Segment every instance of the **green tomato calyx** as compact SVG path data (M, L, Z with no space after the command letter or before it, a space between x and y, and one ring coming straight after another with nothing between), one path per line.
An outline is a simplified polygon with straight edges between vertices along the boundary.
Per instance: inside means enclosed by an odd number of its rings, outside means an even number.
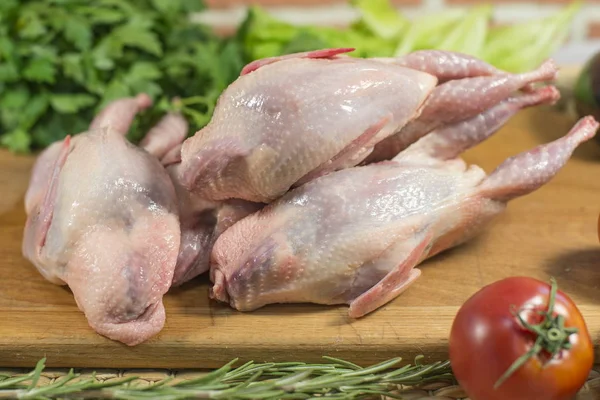
M563 350L569 350L572 346L570 340L571 335L578 333L578 329L573 327L565 327L565 317L562 315L554 315L554 309L557 291L557 284L554 278L551 278L551 288L547 310L537 312L542 317L542 321L538 324L532 324L526 321L519 312L512 312L519 321L523 328L536 336L536 339L531 349L517 359L507 370L494 385L495 390L501 385L516 371L521 367L530 359L534 357L539 357L542 352L550 355L548 362L556 356Z

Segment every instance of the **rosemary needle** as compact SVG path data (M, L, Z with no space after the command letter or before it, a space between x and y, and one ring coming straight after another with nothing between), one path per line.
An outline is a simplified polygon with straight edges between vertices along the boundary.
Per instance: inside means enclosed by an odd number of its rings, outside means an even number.
M94 374L90 379L75 381L80 375L72 371L51 384L43 386L36 386L45 366L45 359L40 360L31 372L22 376L0 380L0 398L35 399L110 399L136 400L147 399L170 400L193 399L229 399L233 400L252 399L307 399L316 398L339 399L369 399L383 395L393 398L401 398L397 391L399 385L416 385L436 380L455 382L448 362L438 362L426 365L415 359L415 364L394 368L402 359L396 358L365 368L340 359L324 357L330 363L318 364L292 363L259 363L249 362L234 369L235 360L197 379L173 383L170 377L147 386L134 385L138 377L129 377L121 380L105 382L96 379Z

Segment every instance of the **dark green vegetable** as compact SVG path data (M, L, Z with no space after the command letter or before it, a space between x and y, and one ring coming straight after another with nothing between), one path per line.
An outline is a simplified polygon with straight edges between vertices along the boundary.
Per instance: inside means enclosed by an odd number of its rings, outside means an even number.
M0 0L0 144L14 151L24 152L43 147L70 134L75 134L85 130L95 113L112 99L147 92L158 106L145 113L129 134L134 141L167 109L179 108L191 123L192 132L208 123L218 95L238 74L244 63L241 49L236 41L219 38L210 29L190 21L190 13L204 9L201 0L28 0ZM181 102L171 102L174 97L183 98Z

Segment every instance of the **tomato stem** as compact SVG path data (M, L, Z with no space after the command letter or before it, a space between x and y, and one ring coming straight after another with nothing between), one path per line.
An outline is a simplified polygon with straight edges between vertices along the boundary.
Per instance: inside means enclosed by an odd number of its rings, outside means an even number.
M561 315L554 316L554 309L558 287L554 278L551 278L551 287L547 311L539 312L543 319L540 324L531 324L524 319L519 312L512 311L515 316L523 327L537 336L535 341L531 349L517 359L507 370L494 385L495 390L509 378L512 374L526 363L530 359L539 355L543 350L551 355L550 359L554 358L561 350L566 350L571 349L570 336L578 332L578 328L573 328L565 327L565 318Z

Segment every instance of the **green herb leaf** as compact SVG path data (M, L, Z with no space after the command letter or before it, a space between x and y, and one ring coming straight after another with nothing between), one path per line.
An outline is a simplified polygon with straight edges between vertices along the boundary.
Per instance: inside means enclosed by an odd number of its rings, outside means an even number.
M4 0L0 2L0 16L9 14L10 13L16 10L19 5L19 0Z
M99 24L107 24L105 25L114 24L120 22L127 17L121 11L108 8L83 6L78 8L78 11L83 15L84 15L87 21L94 25Z
M15 64L11 62L4 62L0 64L0 82L4 82L9 83L14 82L18 80L19 76L18 70Z
M52 62L56 62L58 60L57 51L56 47L41 45L31 45L26 49L22 49L22 55L30 55L34 57L47 60Z
M75 1L71 0L47 0L48 3L53 3L57 5L67 5Z
M2 59L6 60L10 60L14 58L14 45L13 43L8 37L4 36L0 36L0 60Z
M225 79L218 91L224 90L228 85L239 77L241 71L246 63L242 56L243 52L240 42L233 41L229 41L218 50L220 55L220 63Z
M38 120L44 115L47 110L49 106L49 100L47 95L42 93L38 93L30 99L27 103L22 109L19 125L21 129L26 130L31 129Z
M181 5L181 10L186 13L197 12L199 12L205 9L206 7L203 0L179 0L179 1Z
M75 113L94 104L96 100L93 96L84 94L55 94L50 97L50 104L54 110L60 113L68 114Z
M155 64L148 62L138 62L133 64L131 68L128 73L128 79L133 81L136 80L154 80L159 78L162 76L162 72Z
M32 147L44 148L57 141L65 138L69 134L74 135L87 130L92 117L91 113L63 114L56 112L46 114L45 118L38 123L31 131L32 139Z
M84 84L85 80L84 68L82 64L82 56L77 53L66 53L62 58L63 72L65 76L70 78L79 83Z
M97 0L96 5L101 7L105 6L109 8L115 8L120 9L123 14L127 17L135 15L137 10L134 6L135 2L132 2L128 0Z
M328 47L326 42L315 34L305 31L301 31L291 40L283 46L276 46L281 48L281 54L288 54L308 51L315 50Z
M103 40L92 52L90 58L93 66L99 70L106 71L114 69L116 64L114 60L119 59L122 55L122 45L116 40L111 40L111 36Z
M14 152L20 153L24 153L28 152L31 145L31 138L29 134L25 131L21 129L17 129L1 136L0 139L0 144L5 147Z
M78 50L83 51L90 49L92 41L92 31L90 25L86 21L81 18L73 17L68 19L64 28L64 34L66 39L75 45Z
M50 61L46 59L40 58L35 58L31 60L23 71L23 75L26 79L35 82L55 83L56 68L54 64Z
M105 90L105 86L104 82L100 78L100 74L95 65L94 64L94 55L88 53L84 53L82 58L83 60L82 66L84 73L85 79L84 86L88 91L97 95L102 95Z
M25 86L17 86L12 90L5 93L3 95L0 99L0 109L10 109L19 110L25 106L29 99L29 92Z
M26 11L22 13L21 17L18 23L19 28L18 30L20 38L33 39L40 37L48 32L42 21L36 13L30 10L26 10Z
M97 108L100 109L106 105L110 102L119 98L131 96L131 92L128 85L123 82L119 80L113 80L106 88L104 95L101 102Z
M106 57L106 55L101 53L94 53L94 65L97 69L101 70L106 71L114 69L116 65L114 61L110 58Z
M165 56L161 63L164 72L169 81L175 83L185 81L186 77L193 75L193 72L196 67L197 59L190 54L181 52L183 53L173 53Z
M297 36L300 30L297 26L277 20L260 7L256 6L252 6L248 10L245 21L240 25L237 35L243 43L249 59L253 60L280 55L283 46Z
M113 38L117 38L122 45L128 46L140 49L157 56L162 56L162 46L157 35L153 32L143 23L138 20L134 20L114 30L111 34Z
M25 86L17 86L11 90L3 94L3 95L0 99L0 120L5 130L13 130L19 128L21 120L21 112L27 103L30 96L28 91Z
M251 361L234 369L235 360L201 378L174 383L170 377L150 385L137 385L137 377L101 382L93 378L74 380L80 376L72 371L51 384L23 387L22 382L35 381L43 372L44 364L39 362L35 369L24 377L10 378L0 383L4 397L19 398L60 398L137 399L160 398L165 399L206 398L239 400L244 399L303 399L326 398L351 400L368 399L384 396L401 399L404 392L398 389L398 385L410 386L429 382L454 383L449 362L439 362L427 365L408 365L398 368L394 365L401 359L397 358L380 364L365 368L348 369L345 361L328 364L276 363L257 364Z
M52 8L48 8L47 13L51 14L51 18L48 18L47 23L52 29L55 33L64 32L65 26L72 15L67 12L64 6L56 7ZM34 5L39 6L39 3Z
M154 82L150 81L142 80L132 82L129 86L131 90L129 91L134 94L144 93L148 94L151 98L155 98L163 92L161 86Z
M211 109L219 91L230 82L231 71L237 68L242 49L238 47L220 47L223 42L208 27L190 21L190 13L201 10L204 6L202 0L142 0L133 2L128 0L31 0L26 1L0 0L0 98L27 87L30 93L36 93L22 109L8 108L0 110L0 132L24 131L32 137L31 146L44 146L73 132L76 127L86 127L95 112L112 100L143 92L157 99L210 94ZM200 68L196 46L200 44L209 44L211 63L210 68ZM207 112L207 105L198 105L202 114ZM148 114L158 116L161 111L152 109ZM173 78L168 72L175 72L178 78ZM150 122L140 117L142 123Z
M153 7L157 10L162 13L171 14L178 11L180 6L179 1L175 0L151 0Z

